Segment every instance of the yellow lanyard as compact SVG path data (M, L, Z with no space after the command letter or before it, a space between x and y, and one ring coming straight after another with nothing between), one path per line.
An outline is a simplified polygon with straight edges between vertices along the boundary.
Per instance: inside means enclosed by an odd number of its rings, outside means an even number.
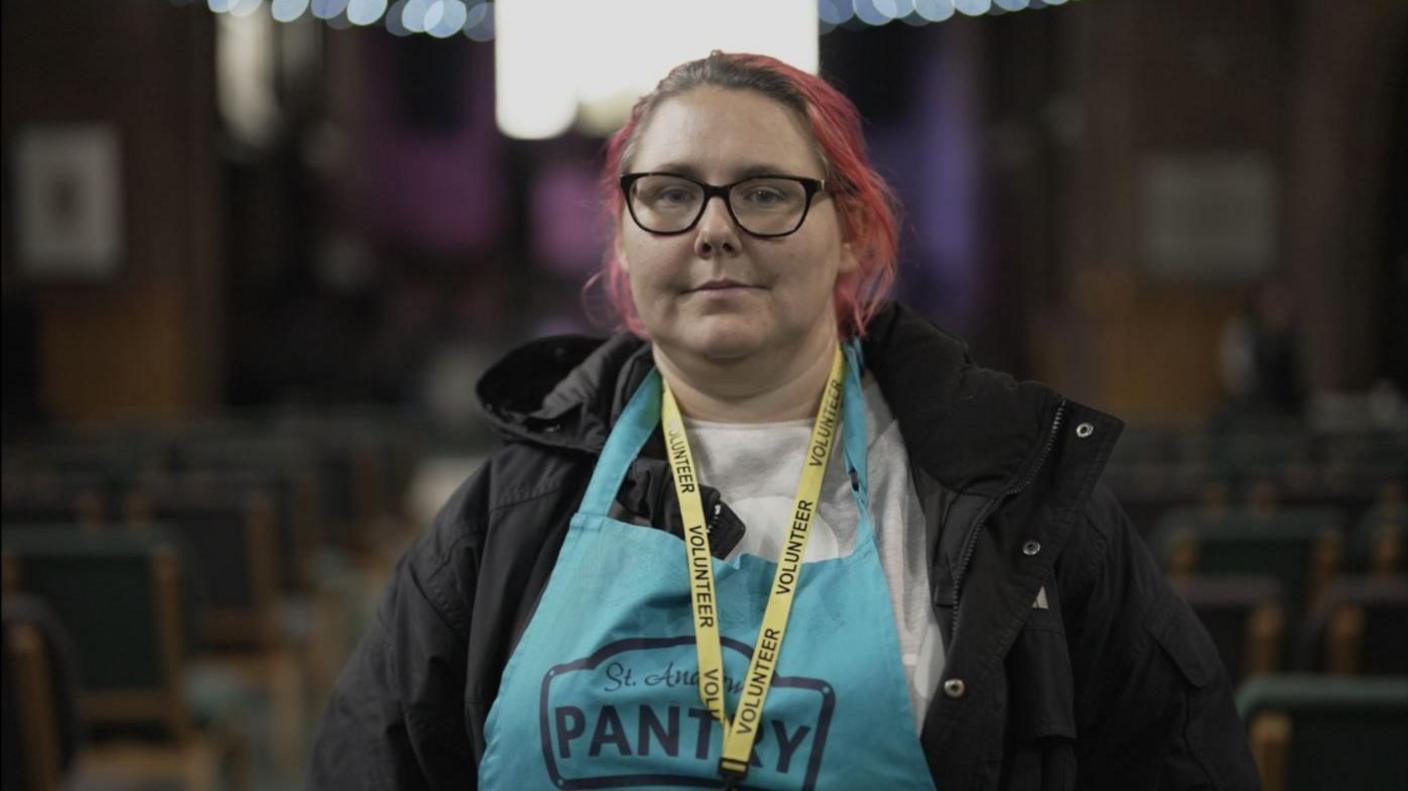
M840 424L845 358L838 345L809 442L793 510L793 520L777 567L759 633L749 664L735 718L731 724L725 710L723 665L717 619L717 606L706 522L698 488L699 483L681 415L668 383L662 386L662 426L683 521L699 667L699 690L702 702L722 725L725 734L720 769L722 775L738 781L747 775L751 753L783 640L824 475Z

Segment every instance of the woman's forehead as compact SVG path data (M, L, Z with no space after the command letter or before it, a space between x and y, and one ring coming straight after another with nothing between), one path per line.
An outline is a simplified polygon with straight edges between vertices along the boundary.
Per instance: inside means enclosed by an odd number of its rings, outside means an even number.
M772 172L819 177L824 175L809 134L798 115L785 105L754 91L704 86L662 101L655 109L638 139L631 170L670 170L704 178L739 178L759 172Z

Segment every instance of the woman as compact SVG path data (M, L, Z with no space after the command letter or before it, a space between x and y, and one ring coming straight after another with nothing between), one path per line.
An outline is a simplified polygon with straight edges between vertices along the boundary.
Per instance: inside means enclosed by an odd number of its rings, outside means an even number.
M484 377L478 394L509 443L456 493L427 535L401 560L377 620L338 683L313 754L315 788L512 788L736 785L772 788L1254 788L1256 779L1220 662L1203 628L1168 588L1110 494L1095 485L1120 428L1118 421L1031 384L973 366L961 344L905 309L879 300L894 276L895 223L884 184L868 164L855 108L825 82L766 57L717 53L674 69L611 140L605 170L614 235L605 279L632 331L604 341L555 337L517 350Z

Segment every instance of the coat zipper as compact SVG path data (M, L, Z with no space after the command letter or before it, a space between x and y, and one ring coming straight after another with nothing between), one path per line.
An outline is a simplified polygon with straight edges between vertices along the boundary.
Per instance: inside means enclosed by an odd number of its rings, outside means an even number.
M956 640L959 621L961 586L975 549L980 529L992 512L1008 498L1019 493L1029 486L1043 467L1048 456L1053 449L1064 419L1067 402L1066 398L1061 398L1058 403L1056 412L1044 445L1039 456L1022 479L1007 489L999 496L989 501L979 513L968 531L960 558L960 562L954 576L953 598L954 602L950 633L950 642Z

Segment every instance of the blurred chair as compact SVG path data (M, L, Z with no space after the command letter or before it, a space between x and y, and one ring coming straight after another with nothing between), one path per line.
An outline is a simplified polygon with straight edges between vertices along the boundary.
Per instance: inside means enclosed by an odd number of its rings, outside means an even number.
M74 652L65 628L42 600L14 593L3 598L4 655L4 740L3 788L30 791L57 791L73 764L79 745L80 727L77 706L77 681Z
M1377 507L1368 512L1356 528L1351 540L1351 553L1358 567L1375 576L1404 575L1408 570L1404 563L1404 544L1408 537L1408 509L1400 507Z
M1281 500L1286 492L1302 491L1314 483L1317 471L1313 459L1313 440L1296 421L1278 432L1235 430L1217 436L1213 450L1215 463L1238 479L1246 505L1251 509L1265 511Z
M1307 621L1298 663L1301 669L1340 675L1408 675L1408 578L1341 578L1328 588Z
M43 597L72 638L79 677L77 700L81 720L96 738L80 759L86 767L121 767L124 773L150 777L152 782L179 782L190 788L211 788L221 759L235 755L226 734L196 731L183 689L185 678L178 557L173 545L158 532L138 534L117 530L90 531L69 527L7 527L3 536L3 589L8 596L21 591Z
M355 534L355 501L357 488L350 465L337 458L320 452L312 442L297 436L265 436L246 431L223 436L207 437L198 442L185 443L180 449L175 470L179 472L249 472L302 479L299 486L316 496L315 506L321 533L314 537L316 542L341 547L354 543Z
M1274 672L1279 669L1284 635L1284 622L1281 587L1275 579L1262 576L1205 577L1194 575L1170 579L1174 588L1190 605L1210 633L1234 685L1253 674Z
M1226 511L1232 500L1232 480L1205 464L1171 462L1138 464L1112 469L1106 474L1106 479L1141 536L1148 538L1166 513L1189 507L1195 507L1209 514L1218 514Z
M1337 512L1320 509L1283 509L1267 515L1234 510L1217 515L1186 508L1165 514L1151 541L1170 575L1263 575L1275 578L1282 588L1284 607L1289 617L1299 619L1337 572L1341 556L1341 519Z
M29 474L40 473L66 475L102 475L160 468L164 463L164 452L160 445L131 437L115 438L86 437L61 433L34 442L6 444L3 456L4 472L8 474L14 472Z
M215 648L260 649L272 647L278 642L274 611L277 586L277 551L273 534L272 507L267 495L260 491L231 494L220 489L191 488L167 481L158 485L151 484L129 494L125 507L128 525L139 532L159 523L187 548L195 566L190 572L205 599L199 644Z
M1395 465L1400 469L1404 458L1408 458L1408 431L1365 431L1355 432L1330 433L1321 437L1322 453L1327 462L1347 466Z
M329 485L326 504L330 511L341 514L346 530L346 542L341 545L360 552L386 552L389 543L397 556L405 528L402 495L408 483L414 461L420 454L419 439L405 426L381 414L290 416L279 421L277 431L302 438L310 444L317 456L322 477Z
M0 511L6 524L67 524L95 528L103 522L108 511L103 476L91 473L20 472L7 471L0 480Z
M1346 526L1357 525L1382 497L1384 492L1394 490L1396 479L1405 477L1401 461L1392 470L1376 467L1356 467L1348 468L1325 466L1319 469L1316 480L1311 484L1283 482L1274 493L1276 507L1287 509L1326 508L1334 510L1343 515Z
M1248 681L1237 693L1237 708L1249 728L1253 754L1261 775L1264 791L1322 791L1326 789L1408 789L1408 689L1408 678L1359 679L1301 675L1262 675Z
M176 472L150 473L134 479L128 490L125 507L128 516L143 519L151 507L142 502L143 498L162 497L172 492L186 499L198 498L243 501L252 498L267 499L277 559L277 584L279 591L293 593L305 591L311 584L309 573L320 530L316 477L311 473L280 469L261 470L196 468Z
M83 686L78 699L84 720L96 726L112 723L153 727L178 741L189 733L190 721L181 697L181 673L185 663L176 551L159 535L138 536L119 531L90 531L58 527L10 527L4 531L4 590L31 593L46 600L74 637Z
M139 532L160 524L188 547L197 564L192 573L207 600L202 628L200 661L219 672L212 675L218 696L233 682L238 689L235 695L255 709L251 738L265 742L280 770L293 770L300 761L305 688L300 654L281 633L276 616L278 555L273 532L273 509L265 491L229 492L218 487L204 488L191 479L176 478L159 483L153 479L129 497L127 510L132 530ZM203 686L192 691L204 695Z

